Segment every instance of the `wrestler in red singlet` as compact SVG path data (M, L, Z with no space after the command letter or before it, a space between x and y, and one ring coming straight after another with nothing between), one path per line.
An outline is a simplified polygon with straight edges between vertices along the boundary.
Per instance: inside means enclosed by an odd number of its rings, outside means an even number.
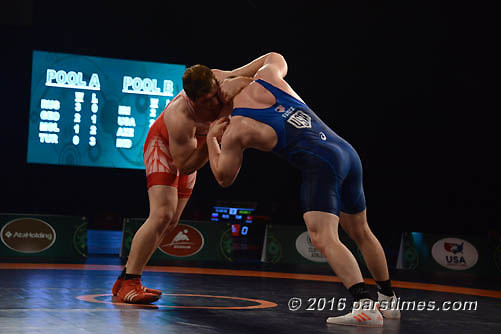
M176 99L183 99L191 112L195 113L194 109L183 89L168 105L152 125L148 133L145 143L143 156L146 169L147 185L148 190L152 185L166 185L178 188L178 198L189 198L193 190L196 178L196 171L188 175L184 175L180 174L179 170L175 165L169 150L169 137L167 128L164 119L164 113L169 112L169 108ZM197 127L196 133L197 139L197 147L205 141L210 122L201 123L196 123Z
M158 300L162 291L144 287L141 282L141 276L145 266L157 248L177 225L195 185L196 171L205 165L208 160L206 137L210 122L220 117L226 118L231 112L233 97L252 80L245 75L249 72L246 67L230 71L212 70L202 65L194 65L186 70L183 76L183 89L167 106L150 128L144 146L144 160L146 171L150 215L135 234L131 244L126 266L112 287L112 294L121 302L142 304L151 303Z

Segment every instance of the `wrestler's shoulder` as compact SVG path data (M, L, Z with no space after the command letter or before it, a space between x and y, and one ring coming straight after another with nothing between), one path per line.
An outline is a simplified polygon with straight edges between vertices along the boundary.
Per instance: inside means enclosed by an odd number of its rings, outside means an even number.
M188 109L185 102L181 99L180 99L175 98L171 103L169 103L165 109L166 116L170 118L190 118L189 110Z
M164 112L165 113L164 120L168 125L185 126L189 127L194 126L195 121L192 116L188 109L186 108L185 103L178 103L184 101L174 101L167 106Z

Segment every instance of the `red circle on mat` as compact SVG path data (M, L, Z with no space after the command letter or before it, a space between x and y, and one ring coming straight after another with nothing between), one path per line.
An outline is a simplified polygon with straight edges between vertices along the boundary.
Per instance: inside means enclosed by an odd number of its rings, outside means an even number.
M87 295L77 296L76 298L80 300L95 303L119 305L144 308L151 308L155 309L160 308L168 308L191 309L233 310L242 309L259 309L277 307L276 303L264 300L227 296L219 296L195 294L164 294L162 295L171 296L194 297L208 298L227 299L247 301L256 303L256 305L244 306L192 306L152 304L132 304L96 299L105 296L111 296L111 294L95 294L93 295Z

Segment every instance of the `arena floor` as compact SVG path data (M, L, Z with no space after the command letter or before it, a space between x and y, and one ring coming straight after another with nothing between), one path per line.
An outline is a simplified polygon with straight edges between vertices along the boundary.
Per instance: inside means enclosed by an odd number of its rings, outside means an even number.
M137 306L113 302L110 289L121 269L120 264L42 264L0 263L0 333L179 333L409 333L501 333L501 291L457 286L454 281L449 285L394 280L393 284L401 302L402 320L385 320L383 328L366 328L332 325L326 325L326 317L347 313L350 298L344 302L341 298L350 297L335 275L326 274L308 274L255 270L177 266L148 266L143 275L143 282L146 286L163 290L164 296L153 305ZM373 294L375 290L372 280L367 280ZM291 301L293 297L301 299L302 303L298 307L298 299Z

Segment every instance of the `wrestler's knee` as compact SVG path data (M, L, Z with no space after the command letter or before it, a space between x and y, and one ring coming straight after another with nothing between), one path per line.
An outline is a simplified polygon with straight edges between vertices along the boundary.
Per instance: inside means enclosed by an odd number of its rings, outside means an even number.
M325 250L329 247L335 246L337 242L341 242L331 230L328 225L324 223L311 221L307 221L306 223L311 241L314 247L323 254L325 254Z
M372 233L368 228L366 229L356 229L352 234L350 237L358 244L360 244L371 238Z
M174 220L175 213L174 209L167 207L163 206L156 209L150 213L150 222L152 226L158 234L163 234L165 230L170 228Z
M352 240L358 245L371 238L372 234L371 230L370 229L366 223L362 223L358 224L354 224L349 227L350 228L345 228L344 224L343 227Z
M175 229L179 222L179 219L173 219L166 225L165 226L163 231L162 232L162 238L164 238L168 235Z

